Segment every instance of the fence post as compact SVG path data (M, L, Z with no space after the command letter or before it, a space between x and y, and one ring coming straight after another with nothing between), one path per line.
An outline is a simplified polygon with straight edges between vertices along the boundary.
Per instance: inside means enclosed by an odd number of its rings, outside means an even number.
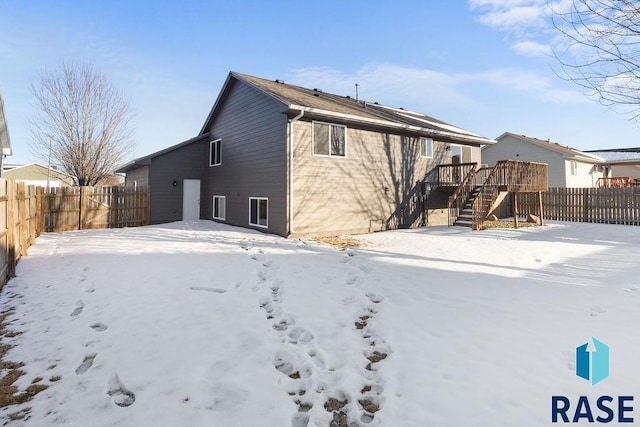
M15 184L14 180L6 180L7 190L7 237L7 251L8 273L9 278L15 277L16 264L15 241L15 215L14 217L16 203Z
M589 189L584 187L583 192L583 222L589 222Z
M82 230L82 226L83 218L82 218L84 210L84 205L85 201L84 199L85 189L84 185L79 188L79 203L78 224L78 230Z
M120 206L119 202L120 196L120 188L116 186L117 187L112 187L112 200L110 208L111 210L111 218L112 222L111 227L114 228L119 228L119 216Z
M544 224L543 213L543 205L542 192L538 192L537 195L537 199L539 211L540 225L541 226L545 225Z
M26 255L28 243L27 242L27 230L26 221L27 217L26 213L27 209L27 202L26 195L25 186L23 182L18 183L18 210L20 234L20 256Z
M36 238L44 231L44 200L43 202L44 194L44 187L36 187Z
M33 245L37 236L37 223L38 219L37 212L37 202L36 191L37 191L35 186L29 186L30 214L30 235L31 245Z
M514 224L514 228L517 229L518 227L518 194L517 192L513 192L513 208Z

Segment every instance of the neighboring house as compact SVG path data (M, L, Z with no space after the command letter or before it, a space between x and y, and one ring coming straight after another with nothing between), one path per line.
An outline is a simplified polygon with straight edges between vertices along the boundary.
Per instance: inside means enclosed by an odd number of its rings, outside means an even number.
M605 162L601 157L552 142L506 132L497 138L497 143L483 147L482 152L482 160L484 164L492 165L501 160L518 160L544 163L548 164L548 187L596 187L599 178L606 177L606 167Z
M640 147L634 147L632 148L622 148L585 151L585 152L599 157L604 159L606 166L609 170L609 178L632 178L637 181L640 180Z
M74 185L74 181L73 177L54 168L48 169L47 167L36 163L25 165L20 165L4 164L3 177L13 179L18 182L23 182L27 185L33 185L47 188L47 183L50 188L55 187L69 187Z
M480 163L480 146L495 142L425 115L342 96L232 72L227 79L199 134L194 138L131 162L117 171L126 174L126 185L151 185L151 223L203 218L282 235L322 235L371 232L387 228L389 218L406 204L412 194L437 172L438 165L449 163Z
M2 95L0 90L0 177L2 177L2 173L4 160L5 157L12 155L12 151L10 142L8 129L5 115L4 111L4 107Z

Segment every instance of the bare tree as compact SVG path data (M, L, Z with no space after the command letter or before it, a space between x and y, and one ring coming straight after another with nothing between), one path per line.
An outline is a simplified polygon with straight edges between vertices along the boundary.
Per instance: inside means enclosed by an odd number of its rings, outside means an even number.
M118 89L114 86L101 74L86 64L62 63L59 69L42 73L31 85L31 90L36 99L39 112L30 120L33 138L31 149L33 155L44 162L58 164L69 174L75 178L78 185L94 185L103 178L111 174L133 149L133 140L132 113L127 100Z
M565 38L562 48L556 49L556 56L562 65L564 73L561 77L572 81L586 89L593 95L597 96L601 103L608 106L617 105L627 105L634 120L640 119L640 5L637 0L573 0L569 6L563 10L557 9L553 11L553 24Z

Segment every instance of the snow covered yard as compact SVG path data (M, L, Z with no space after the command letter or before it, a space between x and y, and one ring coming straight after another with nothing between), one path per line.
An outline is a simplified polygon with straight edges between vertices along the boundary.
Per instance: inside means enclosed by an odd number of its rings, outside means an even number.
M28 419L8 422L16 426L329 426L333 419L337 425L428 426L551 426L551 396L564 395L570 398L625 395L640 396L639 335L640 313L640 228L589 224L555 223L542 228L474 232L458 227L392 231L360 237L367 245L343 251L311 241L289 240L205 221L126 229L85 231L42 235L18 266L18 276L6 285L1 296L2 308L14 306L10 328L23 334L3 340L15 344L7 359L25 362L25 373L18 383L23 390L38 375L51 386L24 405L5 408L3 416L27 406L32 408ZM595 386L576 376L576 347L589 341L593 336L610 346L610 377Z

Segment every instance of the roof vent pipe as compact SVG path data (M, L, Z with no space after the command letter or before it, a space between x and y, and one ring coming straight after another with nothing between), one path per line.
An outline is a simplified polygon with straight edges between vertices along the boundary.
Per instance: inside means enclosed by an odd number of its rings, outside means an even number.
M355 99L357 103L359 100L359 86L361 86L357 83L355 83L356 94Z

